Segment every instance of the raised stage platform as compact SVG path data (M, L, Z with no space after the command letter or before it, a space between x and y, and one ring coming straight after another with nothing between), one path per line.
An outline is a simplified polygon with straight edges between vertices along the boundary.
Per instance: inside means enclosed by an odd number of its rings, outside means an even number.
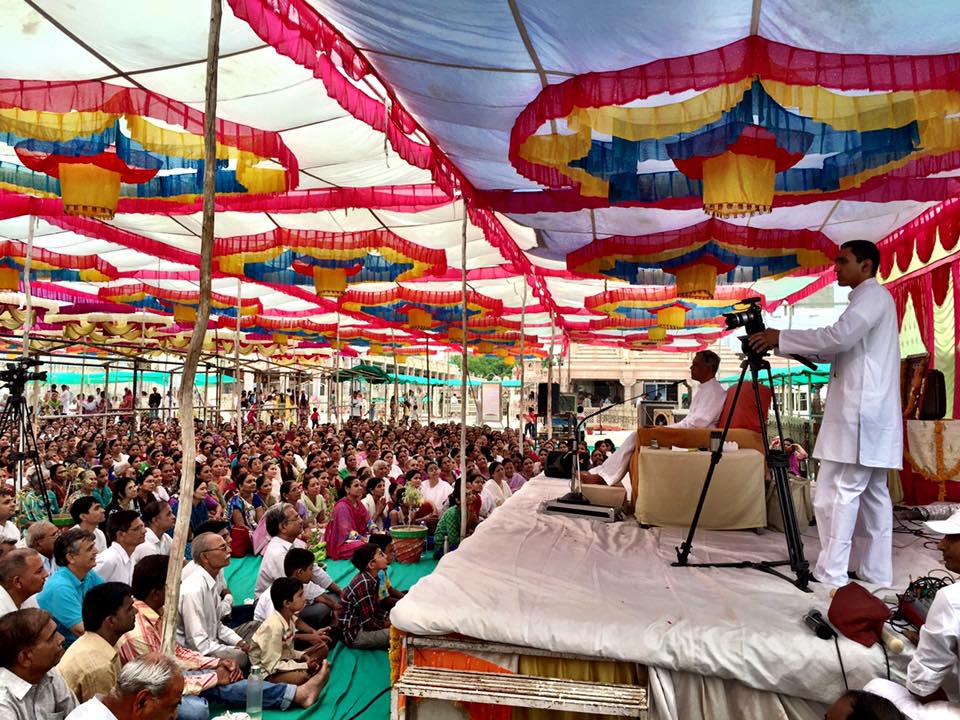
M486 641L648 666L652 715L659 718L781 717L822 718L825 706L843 693L844 687L834 643L815 638L801 618L813 606L827 612L830 588L814 584L812 593L805 593L785 581L754 570L679 568L670 566L686 528L642 528L633 520L607 524L538 513L539 502L563 494L565 482L536 477L521 489L431 574L421 579L391 613L395 627L416 636L455 633ZM787 558L781 533L742 531L703 531L696 537L691 561L777 560ZM894 534L895 586L902 591L910 579L941 567L939 553L911 534ZM883 651L841 639L840 648L851 689L886 673ZM912 646L903 655L890 656L892 679L902 681ZM819 549L814 529L805 536L805 551L812 564ZM891 592L871 587L880 598Z

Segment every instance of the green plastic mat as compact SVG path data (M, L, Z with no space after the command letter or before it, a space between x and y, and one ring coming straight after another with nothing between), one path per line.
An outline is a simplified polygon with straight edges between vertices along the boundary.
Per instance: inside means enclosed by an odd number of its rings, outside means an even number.
M331 664L331 675L318 703L307 709L293 708L284 712L276 711L264 711L265 720L297 720L313 717L329 720L346 720L358 712L379 693L390 686L390 668L387 650L357 650L349 648L340 643L334 649L328 659ZM233 559L225 571L225 576L236 603L252 599L260 564L260 557ZM433 571L437 563L428 554L416 565L393 563L388 570L391 584L399 590L408 590L417 580ZM357 572L348 560L326 562L326 570L338 585L345 587ZM387 691L359 716L357 720L386 720L390 713L390 696ZM211 716L218 714L211 707Z

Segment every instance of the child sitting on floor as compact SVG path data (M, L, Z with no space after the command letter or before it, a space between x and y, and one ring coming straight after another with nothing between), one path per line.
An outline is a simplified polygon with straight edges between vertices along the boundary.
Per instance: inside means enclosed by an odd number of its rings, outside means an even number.
M380 584L377 576L381 569L385 571L388 563L385 553L374 543L365 543L354 550L351 561L359 571L342 594L342 600L338 613L343 641L348 647L370 649L388 647L390 634L389 610L382 607L379 602Z
M325 660L319 660L326 655L326 645L318 645L304 652L295 650L293 643L296 631L295 618L305 605L303 583L295 578L283 577L275 580L270 589L270 596L276 611L262 623L253 636L249 655L251 665L260 665L266 678L270 682L300 685L308 681L316 672L329 673L329 663Z
M330 643L328 632L325 628L319 629L315 627L327 624L332 620L336 602L332 593L327 593L312 581L315 560L313 553L304 548L291 547L284 558L284 572L286 577L296 579L303 583L305 606L295 619L296 632L295 641L297 647L311 646L321 644L329 647ZM276 612L269 586L261 595L256 604L253 617L257 623L262 623Z
M379 603L382 608L389 610L406 594L395 589L390 582L386 569L378 571L379 591ZM370 535L370 543L377 545L386 555L388 567L395 558L392 535L385 533Z

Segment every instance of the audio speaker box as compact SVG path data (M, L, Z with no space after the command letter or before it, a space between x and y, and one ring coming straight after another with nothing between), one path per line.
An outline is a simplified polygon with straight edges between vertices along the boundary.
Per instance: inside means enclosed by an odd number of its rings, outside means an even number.
M547 383L539 383L537 390L537 410L538 416L545 418L547 411ZM552 412L555 415L560 413L561 396L559 383L552 383Z

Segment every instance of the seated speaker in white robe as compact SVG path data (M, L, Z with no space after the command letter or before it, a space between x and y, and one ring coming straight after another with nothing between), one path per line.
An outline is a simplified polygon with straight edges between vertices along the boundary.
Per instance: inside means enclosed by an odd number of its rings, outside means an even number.
M696 353L690 366L691 378L701 384L693 396L689 411L682 420L667 426L674 428L701 428L716 427L727 393L716 379L720 360L717 354L708 350ZM637 433L631 433L620 447L600 465L581 474L581 483L615 485L621 483L626 487L628 499L631 492L630 483L626 481L632 456L637 446L638 438Z

